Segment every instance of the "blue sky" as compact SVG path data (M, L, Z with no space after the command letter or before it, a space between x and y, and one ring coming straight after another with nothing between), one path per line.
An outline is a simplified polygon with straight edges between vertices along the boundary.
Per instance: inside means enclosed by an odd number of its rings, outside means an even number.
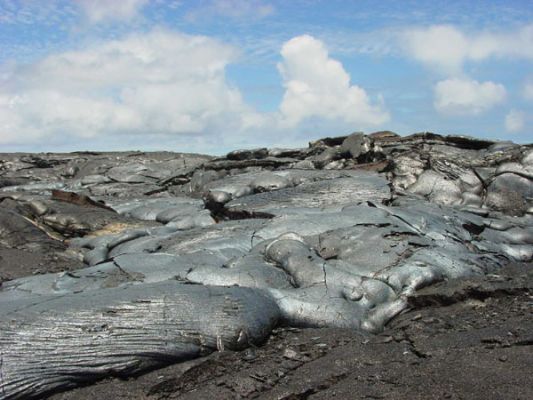
M0 147L4 151L53 151L126 149L192 151L220 154L234 148L265 146L305 146L308 141L323 136L341 135L356 131L371 132L386 129L405 134L422 131L465 135L533 143L533 1L341 1L303 0L281 1L255 0L0 0Z

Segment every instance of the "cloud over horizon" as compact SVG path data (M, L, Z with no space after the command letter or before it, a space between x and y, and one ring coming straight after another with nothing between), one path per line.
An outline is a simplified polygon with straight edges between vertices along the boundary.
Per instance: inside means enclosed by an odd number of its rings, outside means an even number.
M376 105L372 104L365 90L360 87L350 83L350 77L339 61L330 58L327 50L322 42L308 35L304 35L293 38L284 44L281 51L283 61L278 64L278 68L283 78L285 90L280 110L287 124L292 126L309 117L316 116L331 119L339 118L347 122L364 126L376 126L387 122L390 118L381 101Z
M403 50L411 57L446 79L442 79L435 84L433 90L434 99L433 104L436 111L442 115L450 117L467 115L478 116L499 105L503 105L509 96L504 84L491 81L480 82L472 78L465 72L467 64L479 64L486 61L507 59L533 61L533 24L528 24L518 28L501 31L492 31L484 30L469 32L452 25L432 25L422 28L406 29L400 36ZM507 133L520 131L518 114L509 111L504 122ZM527 83L522 94L526 99L533 96L533 92Z
M406 134L422 130L526 141L533 99L533 10L526 10L521 2L475 5L453 0L445 4L346 2L313 1L231 0L131 0L117 1L89 0L11 1L0 2L0 145L11 150L91 147L106 148L110 142L115 148L168 146L183 149L195 141L233 147L276 145L301 145L322 135L387 129ZM513 128L513 110L524 114L522 130Z
M183 136L203 137L218 132L221 141L242 139L249 130L269 130L272 135L295 127L307 118L338 119L362 126L375 126L387 121L389 116L380 103L372 105L364 89L350 84L350 78L340 62L330 58L324 44L310 36L295 37L284 44L281 50L282 62L278 65L283 78L285 94L277 112L259 113L245 102L239 89L229 83L225 73L226 67L238 60L239 52L232 46L205 36L195 36L162 29L155 29L145 34L132 34L120 39L102 42L81 50L68 51L50 55L34 63L5 65L0 76L0 144L22 144L38 141L59 140L66 135L71 139L103 141L122 136L125 140L135 135L157 135L161 138Z
M474 80L453 78L438 82L434 88L435 99L434 102L435 109L439 112L452 115L477 115L487 111L504 101L506 97L506 91L503 85L495 83L490 81L481 83Z
M145 34L134 34L122 39L105 42L84 50L72 51L51 55L31 65L14 65L4 74L0 94L0 126L2 143L23 142L66 134L83 138L88 138L106 135L135 134L199 134L223 125L229 128L239 128L253 122L253 113L244 103L239 90L228 84L225 78L225 67L237 57L236 49L211 38L184 34L157 29Z
M468 33L452 25L432 25L424 28L406 29L400 37L404 50L418 61L449 75L460 75L466 62L477 62L492 58L499 58L508 57L520 59L533 60L533 24L529 24L511 31L499 32L484 31Z

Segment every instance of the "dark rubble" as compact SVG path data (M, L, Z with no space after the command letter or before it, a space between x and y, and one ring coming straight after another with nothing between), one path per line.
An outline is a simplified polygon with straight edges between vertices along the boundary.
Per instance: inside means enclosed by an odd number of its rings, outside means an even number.
M131 376L166 365L229 350L253 349L271 339L279 327L348 330L363 335L380 335L414 310L479 298L477 291L446 294L446 288L471 280L487 283L512 263L531 263L533 256L533 146L424 133L401 137L387 131L366 135L360 133L315 141L303 149L259 149L235 151L224 157L159 152L39 154L0 154L0 338L1 352L0 399L39 397L111 376ZM422 295L432 288L441 288L438 294ZM237 389L234 394L243 398L257 392L241 393ZM296 361L291 351L284 358ZM522 281L520 293L529 290Z

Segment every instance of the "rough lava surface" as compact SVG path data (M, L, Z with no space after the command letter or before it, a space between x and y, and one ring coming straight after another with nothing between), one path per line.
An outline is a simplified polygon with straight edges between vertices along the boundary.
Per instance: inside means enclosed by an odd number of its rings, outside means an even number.
M0 399L39 398L117 398L117 393L126 393L125 398L349 398L355 390L364 398L429 398L415 388L465 365L447 355L452 343L483 372L486 354L473 354L478 347L531 349L531 298L533 246L533 146L424 133L401 137L389 131L320 139L301 149L258 149L234 151L222 157L163 152L0 154ZM458 391L435 381L436 398L476 398L458 375ZM495 398L532 398L531 383L507 383L504 397L495 392ZM532 366L531 354L518 352L512 364L515 378ZM509 325L488 326L483 311L506 312ZM469 319L486 322L469 334L456 324ZM114 378L141 380L125 389ZM498 334L487 338L477 331L485 329ZM98 381L97 385L53 395Z

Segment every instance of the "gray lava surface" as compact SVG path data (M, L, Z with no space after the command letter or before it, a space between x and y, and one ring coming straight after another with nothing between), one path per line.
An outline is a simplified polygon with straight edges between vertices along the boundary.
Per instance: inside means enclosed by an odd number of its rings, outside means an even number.
M401 137L390 132L319 139L303 149L258 149L234 151L223 157L161 152L38 154L0 154L0 399L51 397L55 399L177 398L181 399L458 398L532 399L531 378L533 254L533 146L424 133Z

